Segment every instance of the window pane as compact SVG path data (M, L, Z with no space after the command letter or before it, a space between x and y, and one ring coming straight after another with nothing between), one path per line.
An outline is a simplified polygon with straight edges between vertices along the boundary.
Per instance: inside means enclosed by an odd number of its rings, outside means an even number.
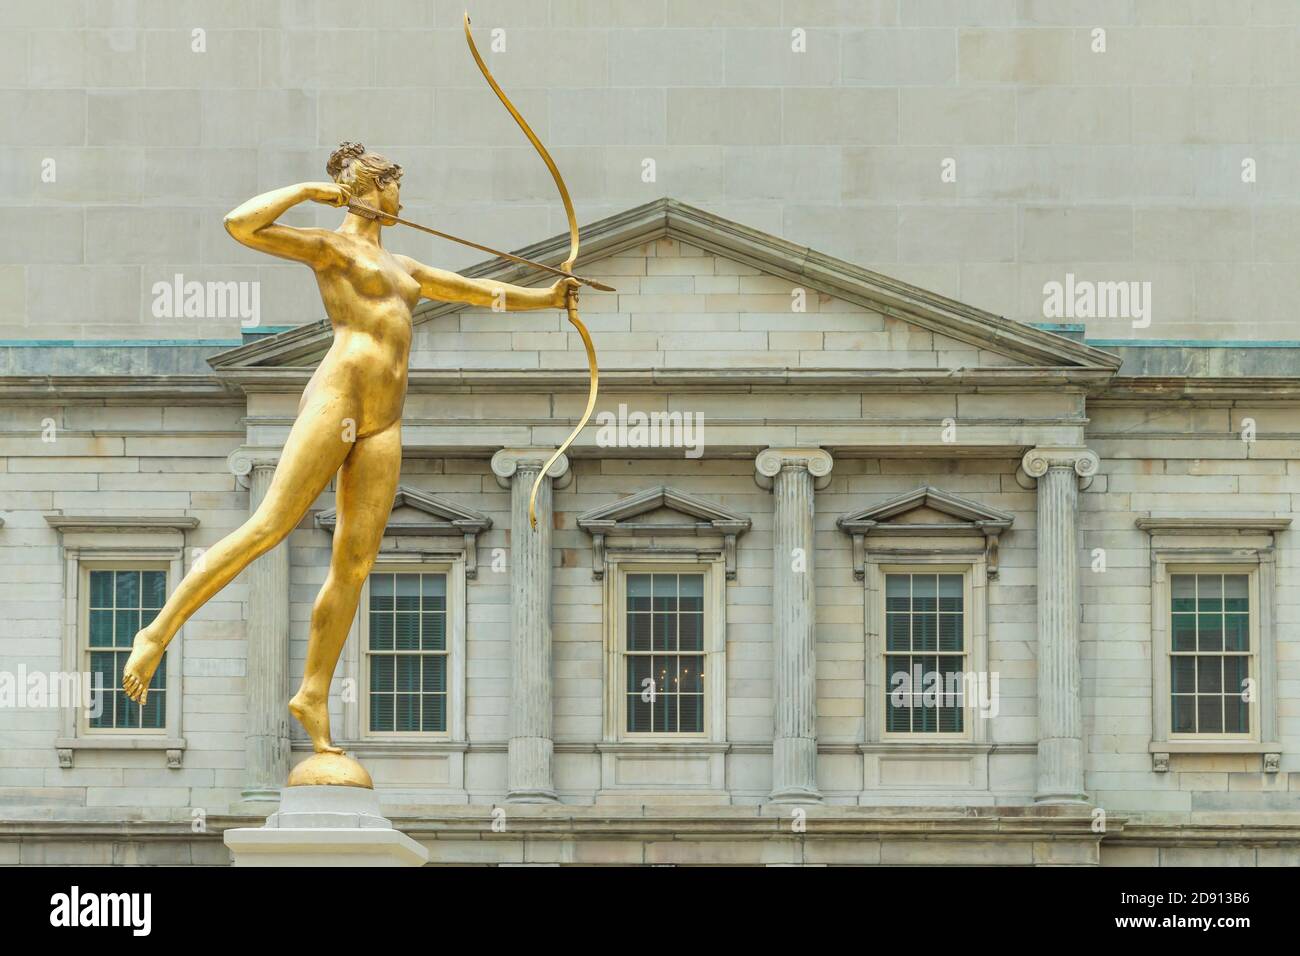
M370 615L369 644L371 650L392 650L394 645L393 614L385 612L372 612Z
M372 574L370 578L370 609L376 611L389 611L393 610L394 588L393 574Z
M1249 676L1249 659L1244 656L1227 656L1223 658L1224 672L1224 693L1242 696L1246 689L1246 681Z
M400 692L420 691L420 680L419 657L415 655L401 655L396 657L395 684L396 690Z
M1207 614L1203 613L1197 615L1198 639L1198 649L1202 652L1214 652L1223 650L1223 618L1221 614Z
M652 637L654 650L664 650L675 649L676 637L676 615L656 612L653 616L653 630Z
M703 724L703 695L686 695L679 698L679 730L684 733L702 733L704 729Z
M373 655L370 659L370 691L375 692L392 692L395 688L395 674L394 657L390 655Z
M142 709L141 727L145 729L161 729L165 726L166 690L154 687L150 691L147 700Z
M442 574L421 574L422 599L423 611L443 611L446 607L446 576Z
M375 732L392 732L394 728L394 694L373 694L370 699L370 731Z
M703 605L703 574L684 574L679 576L679 594L680 610L685 611L702 611Z
M415 612L406 612L398 611L394 616L394 645L397 650L414 650L419 649L420 615ZM402 600L399 595L398 601Z
M1197 658L1197 692L1201 694L1212 693L1221 693L1223 689L1222 680L1222 658L1215 656L1202 656Z
M910 593L911 585L910 576L902 574L888 574L886 578L886 611L909 611L911 606L910 599Z
M1192 656L1174 656L1171 660L1171 678L1172 692L1176 694L1185 693L1194 693L1196 689L1196 658Z
M1188 613L1174 613L1172 617L1172 650L1177 651L1194 651L1196 647L1196 615Z
M912 611L932 612L937 609L937 588L935 575L913 575L912 576Z
M90 608L112 608L114 603L113 598L113 572L104 570L90 571Z
M420 607L420 574L395 574L395 606L398 611L418 611Z
M958 574L943 574L938 576L939 610L947 612L959 612L963 610L963 576Z
M1172 697L1172 725L1174 733L1195 733L1196 727L1195 697L1190 695Z
M1225 615L1224 622L1224 645L1226 650L1237 651L1248 651L1250 647L1250 638L1249 615L1240 613L1230 613Z
M159 609L164 605L166 596L166 572L158 570L142 572L142 607L150 609Z
M1249 721L1249 704L1238 695L1224 697L1225 711L1225 722L1224 729L1225 733L1244 734L1250 732Z
M441 733L447 730L446 715L446 694L424 694L422 698L422 731Z
M1188 612L1195 611L1195 576L1188 574L1173 574L1171 578L1171 591L1172 611L1177 612Z
M683 613L679 619L679 642L681 650L703 650L703 613Z
M113 611L105 609L104 610L92 609L89 613L89 631L88 638L90 647L113 647Z
M426 695L430 693L445 693L447 689L446 671L447 667L447 656L440 655L423 655L422 660L422 682L421 689Z
M653 605L655 612L675 612L677 608L677 576L672 574L652 574Z
M628 613L628 649L635 651L646 651L651 649L652 614Z
M886 650L910 650L910 615L903 613L892 613L887 613L886 624Z
M422 624L421 629L423 650L441 651L446 649L446 617L444 612L435 612L421 614Z
M1211 574L1197 575L1197 611L1202 612L1219 612L1223 610L1223 579L1221 575Z
M1198 696L1196 697L1197 705L1197 733L1221 733L1223 729L1222 710L1223 698L1217 695L1213 696Z
M408 694L398 693L395 698L395 731L400 732L413 732L420 730L419 715L419 696L415 694Z
M627 657L627 692L631 693L640 694L647 688L645 681L651 677L651 664L652 658L646 655L636 655ZM657 685L652 684L650 686L658 693Z
M962 651L963 639L963 625L962 616L955 614L942 614L939 618L939 651Z
M115 599L117 608L138 608L140 604L140 573L135 571L116 571L115 576Z
M932 651L937 650L937 614L919 614L913 613L912 618L913 649L917 650Z
M646 733L651 731L651 704L641 698L640 693L627 695L628 732L637 733Z
M627 578L628 611L651 611L651 606L650 598L651 594L650 575L646 574L630 574Z
M1249 596L1248 583L1249 579L1247 575L1224 575L1224 609L1229 612L1245 612L1249 610Z

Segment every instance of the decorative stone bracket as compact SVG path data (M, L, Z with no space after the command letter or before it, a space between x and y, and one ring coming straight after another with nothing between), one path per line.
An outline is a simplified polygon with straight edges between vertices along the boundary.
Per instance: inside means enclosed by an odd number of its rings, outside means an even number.
M672 536L721 536L726 578L734 581L736 577L736 546L738 537L750 529L752 523L749 518L713 503L666 486L656 486L585 513L577 519L577 525L593 535L593 578L602 581L605 571L606 544L609 539L621 537ZM655 522L632 520L665 507L687 520ZM652 547L647 551L663 551Z

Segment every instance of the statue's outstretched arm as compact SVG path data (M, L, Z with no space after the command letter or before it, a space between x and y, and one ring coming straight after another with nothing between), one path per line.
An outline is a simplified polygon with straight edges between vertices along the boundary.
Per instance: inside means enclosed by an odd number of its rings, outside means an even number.
M294 206L309 200L335 206L346 205L350 194L348 188L337 183L302 183L273 190L252 198L228 213L224 220L225 227L230 235L244 245L276 256L316 266L321 265L329 249L327 229L287 227L276 222L278 217Z
M568 290L577 288L580 284L574 279L560 279L548 287L530 288L495 281L470 278L423 264L409 257L398 255L397 259L413 278L419 281L423 297L441 301L461 302L472 305L501 308L507 311L516 311L565 308Z

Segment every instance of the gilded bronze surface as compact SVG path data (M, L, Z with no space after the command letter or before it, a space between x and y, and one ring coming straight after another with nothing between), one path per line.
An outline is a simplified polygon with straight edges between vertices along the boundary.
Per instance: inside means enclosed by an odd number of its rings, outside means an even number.
M184 623L249 564L287 536L336 474L337 523L329 572L313 608L303 681L288 707L310 736L317 755L295 768L288 783L371 786L368 773L331 741L327 701L329 686L364 584L376 557L396 491L401 461L400 417L406 392L413 308L423 298L516 310L563 308L585 343L592 377L586 414L552 459L556 460L588 420L596 398L597 374L594 347L576 312L579 280L571 271L578 247L577 223L566 187L548 153L492 77L474 45L466 15L465 31L472 55L495 92L539 152L557 182L571 229L570 255L559 270L566 275L549 287L537 289L464 277L385 250L381 232L398 214L401 167L353 142L341 144L326 166L334 182L310 182L279 188L250 199L227 215L224 225L231 236L248 247L312 267L335 335L331 346L308 383L269 488L251 518L211 548L177 586L154 621L136 635L122 685L136 703L145 703L151 680L167 646ZM337 230L289 227L275 221L288 210L304 201L349 208Z

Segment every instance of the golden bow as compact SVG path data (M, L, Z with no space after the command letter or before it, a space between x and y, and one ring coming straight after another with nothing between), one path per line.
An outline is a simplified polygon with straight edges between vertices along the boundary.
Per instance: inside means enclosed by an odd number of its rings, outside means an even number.
M551 174L561 197L567 218L570 234L570 252L560 269L570 274L579 250L579 230L571 198L556 164L543 144L508 98L490 72L479 52L472 36L469 16L467 11L464 16L464 31L471 54L487 82L541 157ZM571 444L588 422L595 406L598 389L598 369L594 345L588 331L579 318L575 291L570 289L566 303L569 323L577 330L583 341L589 364L590 381L588 402L579 423L544 465L534 482L529 499L529 516L531 528L536 528L535 502L541 484L549 469Z

